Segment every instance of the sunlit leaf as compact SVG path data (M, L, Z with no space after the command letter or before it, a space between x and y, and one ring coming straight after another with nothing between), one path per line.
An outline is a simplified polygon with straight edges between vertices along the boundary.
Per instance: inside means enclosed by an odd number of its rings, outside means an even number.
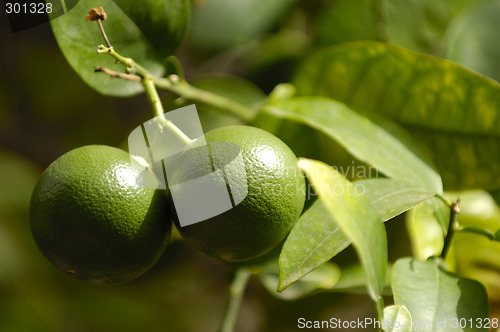
M377 179L371 179L359 180L354 182L355 186L359 188L359 191L363 191L384 221L388 220L410 209L425 200L435 195L435 193L417 186L401 181L383 178L379 178Z
M466 279L445 271L433 260L421 261L410 258L402 258L395 263L392 272L392 282L395 304L405 306L409 311L414 324L414 331L475 331L480 329L476 327L477 322L484 323L489 316L489 306L487 294L483 286L477 281Z
M383 223L375 209L364 195L355 193L355 186L333 168L321 162L308 159L299 159L299 166L305 173L323 202L331 218L337 223L344 234L352 241L367 276L367 286L369 295L375 302L379 302L380 296L384 286L387 267L387 237Z
M348 43L322 50L306 60L295 79L295 83L300 94L305 95L327 96L343 102L354 109L365 112L380 113L394 119L410 132L432 155L447 189L479 187L494 189L500 187L500 154L491 152L499 149L500 137L500 84L443 59L412 52L392 45L366 41Z
M318 200L303 214L288 236L282 249L280 260L280 289L283 289L333 257L350 245L351 241L346 237L329 213L322 200ZM364 193L381 216L384 221L392 218L428 198L434 196L431 192L400 182L388 179L368 179L354 182L356 192ZM362 274L363 281L356 284L360 287L366 285L366 277ZM358 280L350 275L349 281ZM342 283L346 282L342 273Z
M381 326L387 332L396 332L394 331L403 332L412 332L412 320L411 315L407 308L401 305L393 305L388 307L384 308L384 314Z
M421 153L404 132L390 121L377 117L367 117L354 112L345 105L326 98L318 97L299 97L285 100L278 100L266 108L265 112L272 114L277 117L292 119L319 130L338 141L342 146L354 156L378 169L386 175L391 178L411 183L425 189L436 192L441 192L441 180L423 153Z
M288 236L283 246L281 254L279 259L280 275L278 290L282 291L291 284L304 276L308 273L327 261L350 245L350 241L342 232L337 224L331 216L322 200L317 200L301 217Z

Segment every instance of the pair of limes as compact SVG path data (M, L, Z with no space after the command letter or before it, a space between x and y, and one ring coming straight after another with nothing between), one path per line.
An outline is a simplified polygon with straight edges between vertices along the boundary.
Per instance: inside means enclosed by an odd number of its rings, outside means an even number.
M44 172L34 190L31 201L30 216L33 236L42 253L56 266L74 277L97 284L125 282L136 278L154 264L164 251L170 234L172 219L185 239L207 255L231 262L244 261L258 257L268 252L282 240L298 219L302 211L305 198L303 175L297 167L296 157L287 145L273 135L260 129L246 126L230 126L216 129L205 134L206 142L229 142L239 145L244 162L246 182L241 181L248 193L244 200L233 208L210 219L184 227L180 226L168 191L148 189L137 183L141 176L148 176L132 167L128 153L113 147L96 145L80 147L65 154L52 163ZM192 157L189 161L190 173L194 178L202 175L205 166ZM216 159L224 160L223 154ZM233 172L242 172L235 168Z

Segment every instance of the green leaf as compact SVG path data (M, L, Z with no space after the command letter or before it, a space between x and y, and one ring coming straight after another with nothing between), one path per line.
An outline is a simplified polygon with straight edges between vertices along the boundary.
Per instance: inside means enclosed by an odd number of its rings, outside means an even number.
M282 290L301 278L312 270L329 260L349 246L351 242L342 232L340 228L329 214L322 200L317 200L312 205L301 217L288 236L283 246L280 258L280 277L279 290ZM433 196L433 193L412 186L398 181L387 179L368 179L354 182L357 192L364 193L381 216L384 221L392 218L428 198ZM356 285L367 285L363 274L363 282ZM350 280L356 279L351 276Z
M399 305L393 305L385 308L384 309L382 326L385 332L392 332L396 331L401 332L412 332L412 318L410 313L406 307Z
M397 121L428 149L436 163L447 189L459 188L482 187L488 189L500 188L500 155L491 151L497 151L500 141L500 87L498 83L445 60L409 51L392 45L366 41L349 43L325 49L310 57L302 66L295 78L295 83L300 94L326 96L343 102L353 109L367 112L383 114Z
M336 264L329 262L321 265L304 276L302 278L291 285L284 292L277 292L276 289L279 282L279 269L275 261L270 265L258 274L258 278L267 290L274 296L283 300L295 300L304 297L313 293L329 289L339 280L341 274L340 269Z
M475 6L455 20L449 30L446 41L447 52L446 57L450 60L477 71L500 82L500 45L490 41L497 39L498 29L498 18L500 15L500 1L488 1L490 2L480 3Z
M432 256L436 256L440 254L443 248L444 242L444 236L447 230L447 223L449 219L449 208L448 211L448 219L445 226L438 220L437 220L435 211L445 204L439 198L432 198L423 202L417 206L406 215L406 224L412 247L413 256L423 260Z
M375 209L364 195L355 193L355 186L333 168L321 162L308 159L300 158L299 165L309 179L332 219L338 224L342 231L352 242L357 252L368 279L368 290L370 297L377 303L384 286L387 264L387 237L383 223Z
M379 178L377 179L367 179L355 181L354 185L367 196L371 203L377 210L383 221L386 221L410 209L426 199L435 196L433 192L422 188L402 181L383 178Z
M338 225L330 215L325 205L322 200L317 200L301 217L288 236L283 246L279 259L279 280L278 291L282 291L296 281L329 260L350 245L350 240L343 234Z
M112 45L120 54L133 59L149 70L154 75L161 75L163 71L162 59L171 54L180 43L189 17L189 0L149 0L140 2L129 0L120 1L104 0L81 0L74 8L67 13L51 21L52 29L59 46L70 65L87 84L102 94L122 97L129 96L139 93L143 90L141 85L135 82L118 79L113 79L103 73L94 73L93 67L103 66L119 72L124 72L123 64L116 64L115 59L107 55L98 55L96 51L99 44L103 44L104 40L96 22L85 20L88 10L92 8L102 6L107 13L107 20L103 21L103 26Z
M489 317L489 306L487 294L483 286L476 281L463 278L443 270L433 261L421 261L410 258L402 258L395 263L392 272L392 282L395 304L405 306L409 311L414 324L414 331L476 331L477 318L484 324L485 319ZM466 323L467 328L460 328L460 320L463 327ZM458 322L458 326L451 325Z
M257 0L211 0L199 2L194 5L193 18L188 35L188 39L194 47L211 52L216 52L235 45L247 42L260 34L273 27L277 21L297 0L279 0L264 2Z
M441 179L421 152L417 149L408 136L390 121L374 116L366 117L353 111L343 104L329 99L318 97L300 97L291 99L275 101L271 106L265 108L265 112L273 114L277 117L294 119L323 132L336 140L355 157L372 165L391 178L408 182L426 189L436 192L441 192Z

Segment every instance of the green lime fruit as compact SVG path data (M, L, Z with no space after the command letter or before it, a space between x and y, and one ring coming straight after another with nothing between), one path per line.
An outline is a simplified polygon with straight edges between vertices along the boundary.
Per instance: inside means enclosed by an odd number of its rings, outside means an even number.
M30 220L32 234L41 252L57 267L71 276L96 284L106 284L126 282L136 278L150 268L158 259L165 250L171 230L171 221L168 210L167 195L162 191L144 188L140 181L149 181L144 174L132 167L128 153L113 147L97 145L89 145L72 150L57 159L44 171L32 194L30 208Z
M200 142L195 140L193 148L185 150L180 163L183 175L180 179L173 177L174 183L180 183L204 176L213 169L224 169L227 176L232 177L233 183L227 188L231 195L247 191L246 197L234 207L214 217L186 226L181 226L176 212L173 217L177 228L185 240L207 255L229 262L239 262L253 259L264 255L280 243L298 220L303 209L305 198L305 183L304 176L297 165L297 158L288 146L276 136L258 128L246 126L229 126L216 129L204 134L210 148L210 164L207 171L206 160L196 147ZM231 163L235 155L231 146L236 146L242 158L245 167L237 167ZM225 149L213 150L214 142L234 143Z

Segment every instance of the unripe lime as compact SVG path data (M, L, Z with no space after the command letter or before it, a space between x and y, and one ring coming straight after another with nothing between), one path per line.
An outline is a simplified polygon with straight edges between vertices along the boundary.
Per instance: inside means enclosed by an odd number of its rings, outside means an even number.
M244 261L262 256L274 247L286 236L300 216L303 209L305 198L305 185L304 176L297 166L296 156L286 144L272 134L258 128L246 126L229 126L213 130L205 134L206 142L223 142L234 143L239 147L244 163L244 171L229 163L234 157L234 151L218 149L215 159L211 148L212 169L224 169L233 179L237 178L229 189L232 193L248 191L247 195L241 203L223 213L209 219L190 225L181 227L177 216L174 216L174 222L182 236L190 243L207 255L230 262ZM205 159L197 157L196 149L187 149L182 164L182 174L189 174L188 180L206 175Z
M30 218L32 234L40 250L56 266L71 276L96 284L104 284L124 282L136 278L156 262L165 249L171 229L171 224L164 192L143 188L139 185L141 180L140 173L132 167L127 153L114 147L91 145L75 149L58 158L43 173L33 192L30 207Z

